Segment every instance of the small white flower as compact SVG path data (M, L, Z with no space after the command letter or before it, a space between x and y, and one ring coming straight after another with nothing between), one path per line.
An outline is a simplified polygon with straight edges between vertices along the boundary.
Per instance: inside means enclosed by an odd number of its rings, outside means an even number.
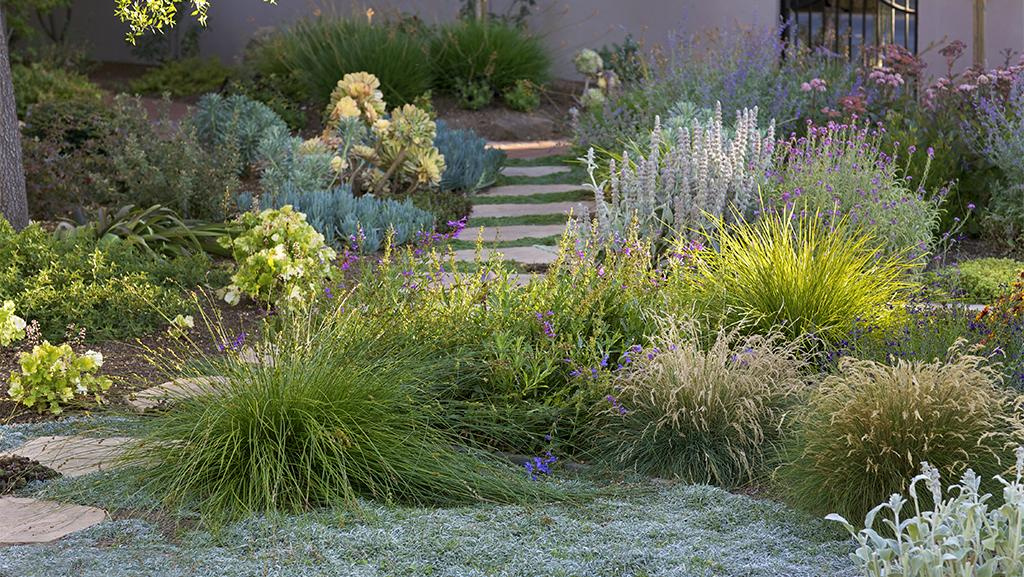
M102 353L95 351L91 350L86 352L83 356L92 360L92 361L96 368L102 367L104 360Z

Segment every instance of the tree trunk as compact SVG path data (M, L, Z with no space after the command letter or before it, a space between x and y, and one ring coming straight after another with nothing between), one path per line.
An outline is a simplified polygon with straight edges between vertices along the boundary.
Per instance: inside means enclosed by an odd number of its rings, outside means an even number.
M19 127L15 105L7 41L4 35L0 35L0 216L5 217L17 231L29 224L24 172L23 168ZM0 31L5 30L2 11L0 11Z

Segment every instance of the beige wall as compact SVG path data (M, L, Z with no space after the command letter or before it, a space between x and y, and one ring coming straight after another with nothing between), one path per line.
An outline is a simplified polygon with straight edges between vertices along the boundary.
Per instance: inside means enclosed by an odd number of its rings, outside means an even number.
M571 55L581 47L593 47L619 40L628 32L651 43L663 43L674 30L686 33L717 27L769 25L777 21L779 0L538 0L539 8L531 19L531 29L543 37L556 59L556 75L572 78ZM201 37L201 46L204 54L230 60L240 53L249 37L259 28L280 25L323 9L351 13L371 5L379 14L397 10L417 14L428 22L446 21L456 16L461 0L279 0L275 6L256 0L214 0L210 9L209 28ZM921 7L919 33L922 50L933 42L937 47L924 55L931 74L942 74L946 66L936 50L945 40L960 39L969 44L963 62L970 65L973 57L970 49L974 0L918 0ZM123 40L124 29L112 14L112 0L76 0L71 32L78 42L90 45L95 57L110 60L131 60L130 54ZM1024 52L1024 0L987 0L986 49L988 63L992 66L1001 62L1000 52L1007 48ZM510 0L491 0L499 9Z

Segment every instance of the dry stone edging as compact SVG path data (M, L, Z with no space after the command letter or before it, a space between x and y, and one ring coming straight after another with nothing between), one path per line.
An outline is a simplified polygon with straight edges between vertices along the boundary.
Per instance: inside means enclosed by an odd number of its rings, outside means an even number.
M95 525L107 519L107 512L99 508L19 497L5 496L0 498L0 541L0 545L34 544L49 543L73 533Z

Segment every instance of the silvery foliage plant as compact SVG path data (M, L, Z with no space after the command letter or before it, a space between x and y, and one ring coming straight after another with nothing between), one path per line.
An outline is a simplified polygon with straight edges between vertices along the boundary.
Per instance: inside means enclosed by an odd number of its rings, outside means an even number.
M688 124L677 123L669 129L663 129L659 117L651 134L648 156L624 153L620 162L611 161L608 181L597 182L597 163L592 149L585 158L590 178L587 188L595 193L596 223L601 233L609 237L620 237L635 219L640 233L653 238L688 236L694 231L705 230L720 219L730 222L741 216L749 218L759 206L759 191L771 162L775 128L773 119L765 131L758 128L758 108L738 110L732 129L723 126L721 103L709 118L694 114Z
M914 509L905 519L903 513L908 501L898 494L871 510L865 518L865 528L858 531L843 517L833 514L826 518L841 523L857 540L859 547L851 556L863 575L870 577L996 577L1024 575L1024 485L1021 478L1024 473L1024 446L1017 449L1016 477L1010 482L999 476L995 477L1003 486L1004 504L992 509L988 503L992 496L979 491L981 480L973 471L967 470L958 484L950 486L944 501L938 470L927 463L921 463L923 472L911 481L909 492ZM917 492L921 483L930 493L932 509L924 511ZM883 519L884 534L874 530L876 516L886 512L893 517Z

